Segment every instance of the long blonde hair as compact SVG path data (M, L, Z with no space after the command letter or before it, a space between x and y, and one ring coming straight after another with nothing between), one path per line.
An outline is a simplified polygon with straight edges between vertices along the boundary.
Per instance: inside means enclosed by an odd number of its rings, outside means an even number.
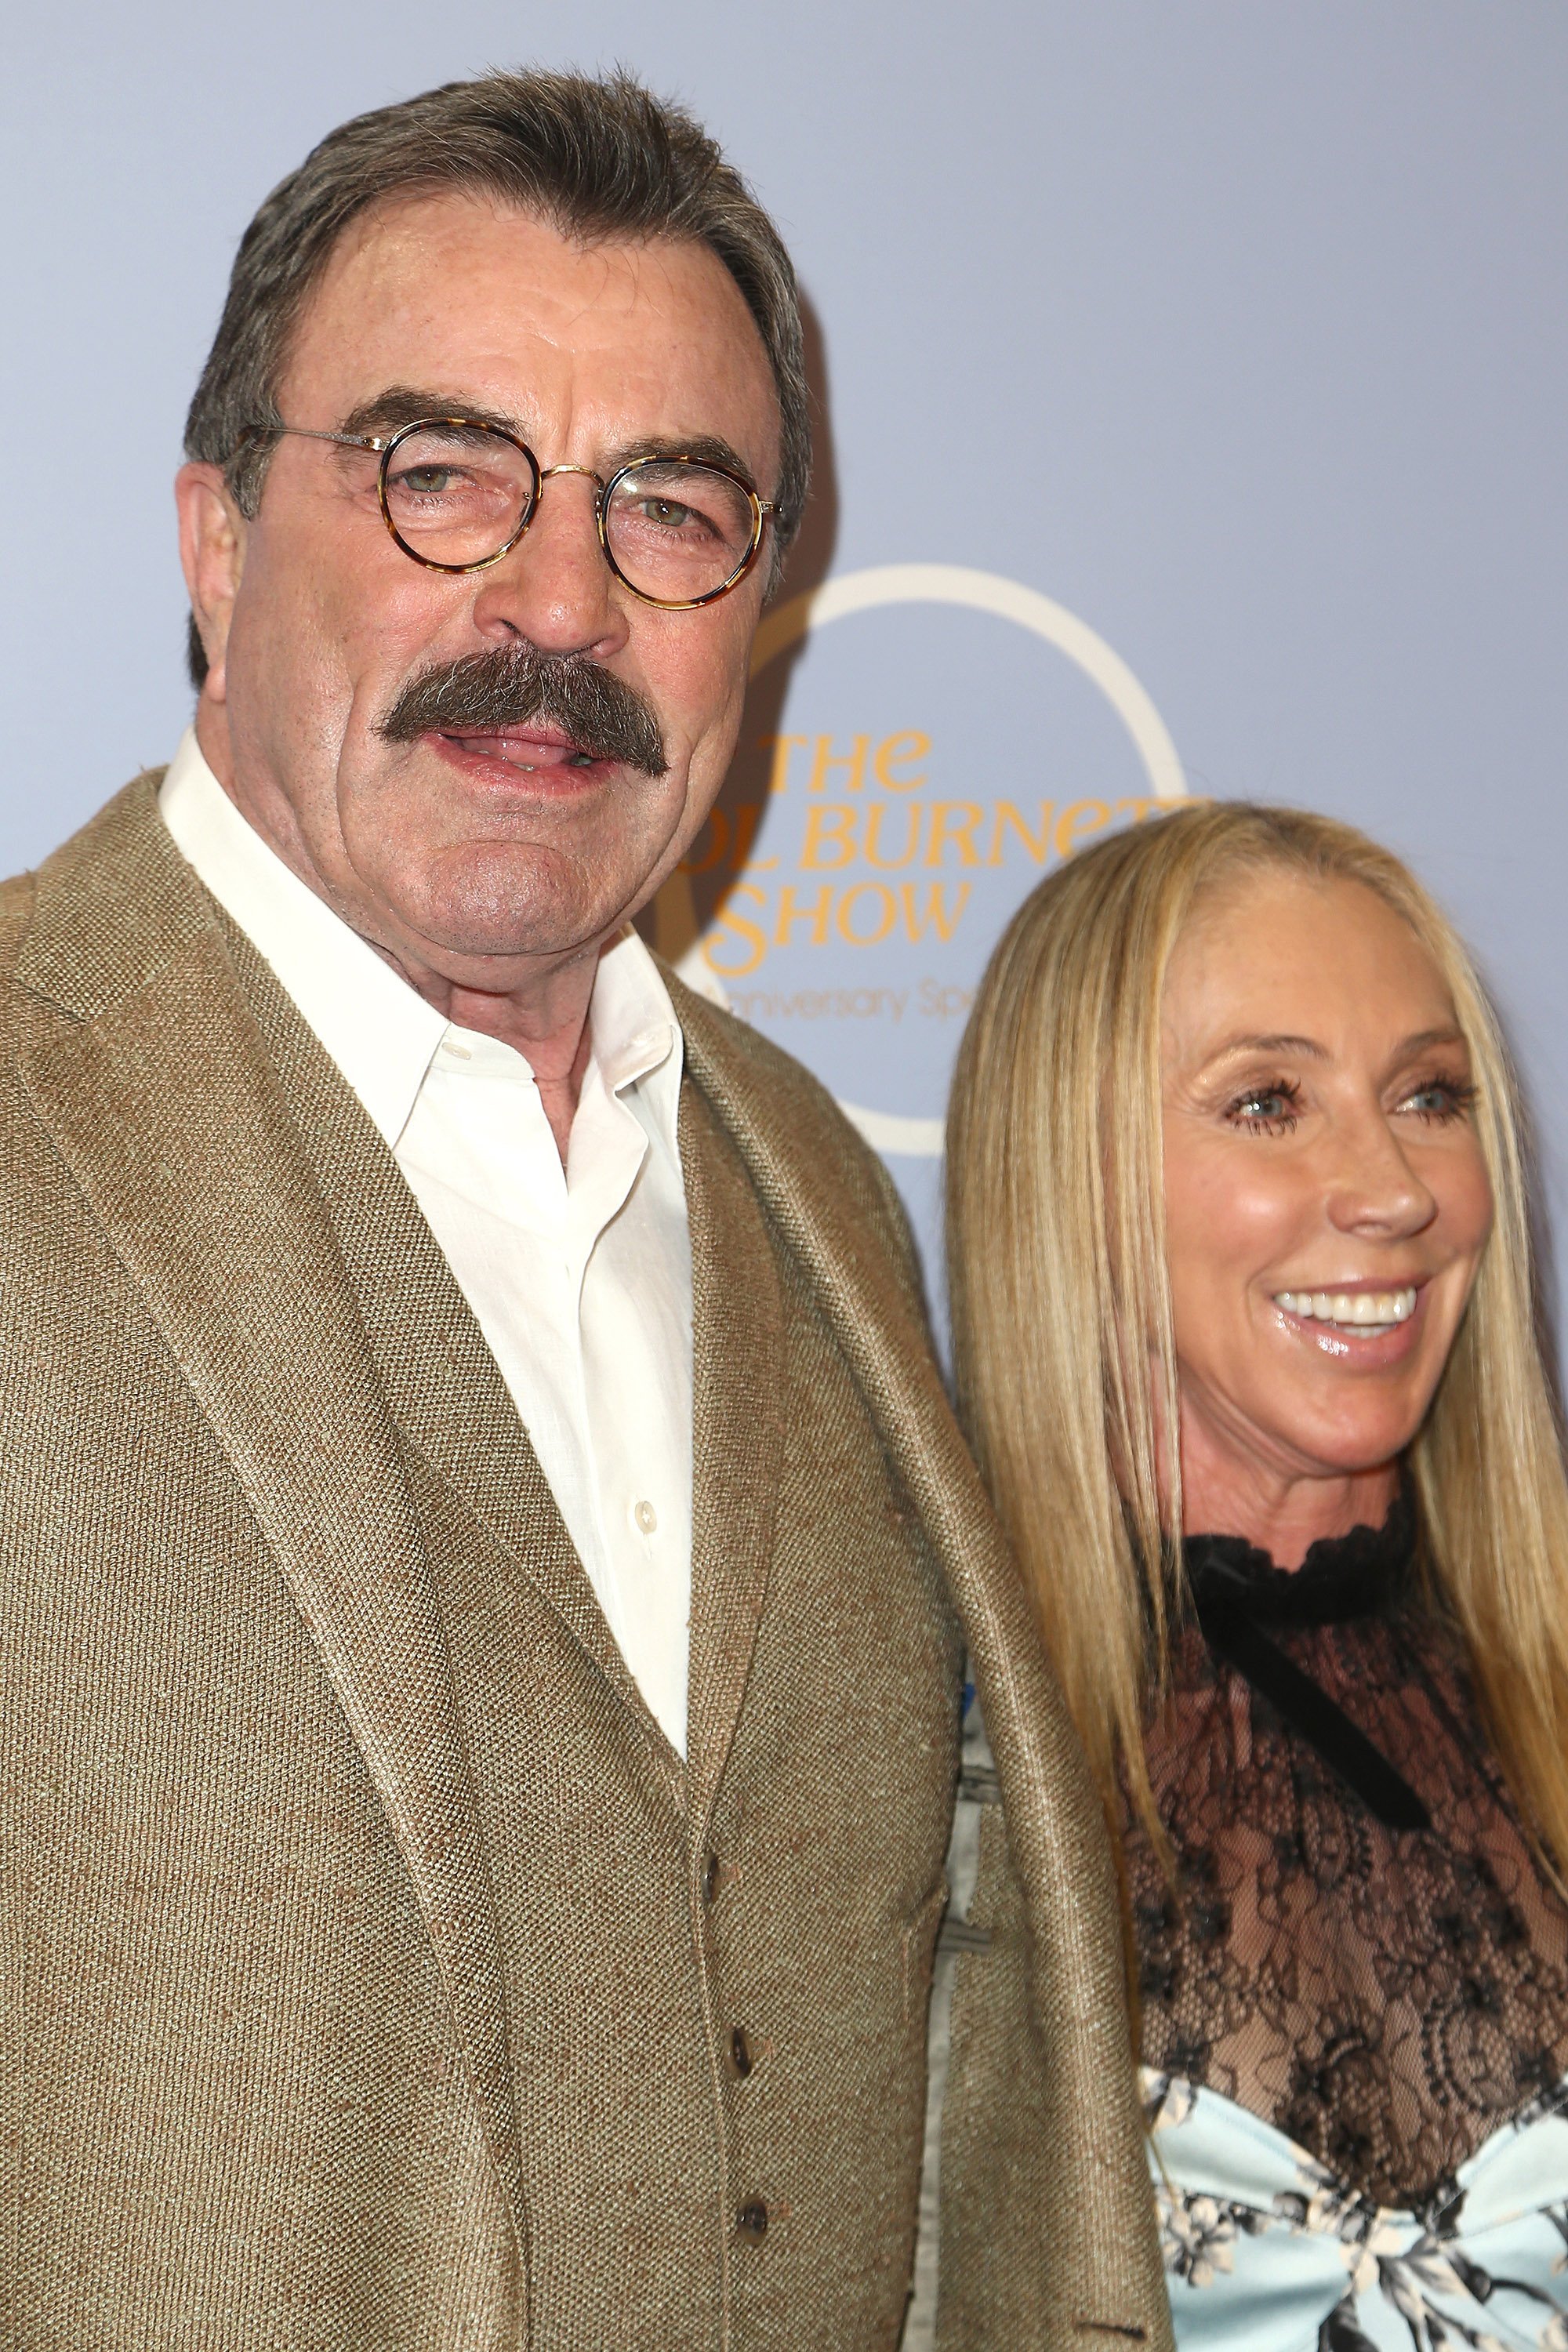
M1233 802L1194 806L1104 841L1048 877L1019 909L990 962L961 1049L947 1126L947 1242L959 1406L1013 1543L1116 1834L1120 1777L1163 1852L1144 1759L1143 1725L1167 1673L1172 1617L1182 1606L1180 1548L1166 1529L1181 1528L1174 1349L1163 1238L1160 1037L1165 971L1195 898L1247 871L1279 869L1318 880L1351 879L1374 891L1411 926L1447 985L1479 1089L1475 1116L1494 1197L1494 1223L1471 1297L1431 1407L1409 1453L1432 1595L1460 1630L1484 1718L1515 1798L1550 1863L1568 1865L1568 1489L1535 1324L1519 1089L1495 1016L1467 950L1444 915L1401 862L1352 827L1314 814Z

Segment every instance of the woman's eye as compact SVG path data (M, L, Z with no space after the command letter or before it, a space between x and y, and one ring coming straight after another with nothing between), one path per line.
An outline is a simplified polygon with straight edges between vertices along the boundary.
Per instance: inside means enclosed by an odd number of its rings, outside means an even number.
M1475 1103L1477 1089L1469 1080L1436 1076L1424 1081L1405 1097L1400 1107L1432 1123L1449 1123L1466 1116Z
M1300 1090L1294 1084L1281 1082L1252 1087L1234 1099L1226 1108L1226 1116L1230 1123L1248 1131L1278 1133L1289 1130L1296 1125L1300 1108Z

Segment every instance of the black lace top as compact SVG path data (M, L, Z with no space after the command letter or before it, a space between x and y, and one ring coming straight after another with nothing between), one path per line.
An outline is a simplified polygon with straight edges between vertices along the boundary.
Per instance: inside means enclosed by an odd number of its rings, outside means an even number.
M1127 1857L1142 1979L1143 2061L1215 2089L1267 2119L1377 2202L1423 2210L1443 2197L1458 2165L1525 2104L1568 2074L1568 1912L1538 1869L1478 1721L1456 1639L1423 1604L1413 1571L1413 1517L1403 1498L1386 1526L1313 1546L1300 1570L1284 1572L1237 1538L1193 1538L1185 1551L1198 1621L1175 1637L1173 1703L1149 1736L1150 1774L1179 1869L1174 1896L1146 1837L1128 1816Z

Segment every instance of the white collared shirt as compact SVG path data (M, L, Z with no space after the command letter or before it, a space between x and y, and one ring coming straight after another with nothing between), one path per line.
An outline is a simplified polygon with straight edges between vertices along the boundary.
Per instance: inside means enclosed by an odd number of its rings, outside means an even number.
M500 1040L451 1024L281 862L226 795L188 730L161 787L160 813L185 859L267 961L395 1154L494 1355L616 1639L647 1703L675 1748L685 1753L691 1547L692 1297L689 1229L677 1137L683 1043L672 1003L648 950L630 929L601 955L590 1005L590 1052L563 1168L528 1062Z

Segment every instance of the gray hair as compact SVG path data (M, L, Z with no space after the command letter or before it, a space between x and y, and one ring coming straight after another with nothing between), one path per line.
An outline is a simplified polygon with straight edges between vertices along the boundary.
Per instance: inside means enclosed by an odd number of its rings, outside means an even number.
M773 224L715 142L685 110L658 99L622 70L602 77L539 71L491 72L362 115L333 130L263 203L240 242L220 323L187 415L185 455L220 467L242 514L256 513L274 443L247 429L283 423L276 401L293 330L343 230L361 212L386 198L474 189L540 215L575 237L675 238L706 245L729 269L755 320L773 372L781 414L781 473L775 499L773 577L801 522L810 476L811 434L797 287L792 264ZM207 667L193 616L189 660L198 688Z

